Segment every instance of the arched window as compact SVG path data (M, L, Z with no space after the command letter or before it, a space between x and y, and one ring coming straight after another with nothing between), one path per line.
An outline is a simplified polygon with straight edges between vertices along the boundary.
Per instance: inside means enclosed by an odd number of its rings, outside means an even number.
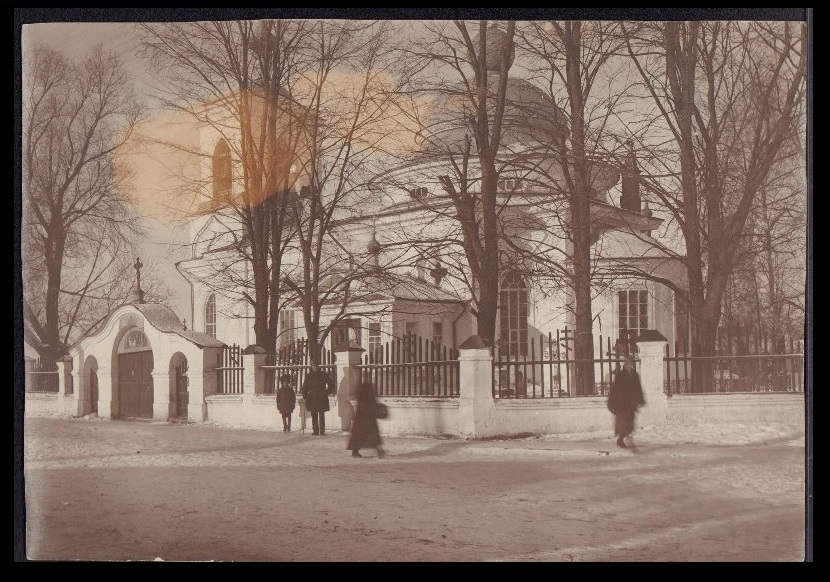
M224 201L229 199L231 191L232 175L231 152L227 142L221 138L217 143L213 153L212 164L213 190L213 198L217 201Z
M509 350L509 355L527 355L528 339L528 295L525 283L519 273L511 272L502 280L500 292L500 345L502 350Z
M205 324L205 333L215 338L216 336L216 311L215 294L211 293L209 296L205 304L204 318Z

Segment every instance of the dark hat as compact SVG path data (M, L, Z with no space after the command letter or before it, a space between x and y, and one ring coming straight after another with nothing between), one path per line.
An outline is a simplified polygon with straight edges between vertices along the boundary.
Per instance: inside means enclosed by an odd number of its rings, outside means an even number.
M292 376L289 374L284 374L280 376L279 380L282 382L288 382L292 381Z

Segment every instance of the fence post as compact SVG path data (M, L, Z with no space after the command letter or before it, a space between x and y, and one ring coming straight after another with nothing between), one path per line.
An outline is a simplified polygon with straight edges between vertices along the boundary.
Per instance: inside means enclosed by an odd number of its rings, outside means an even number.
M460 394L458 412L458 424L460 437L469 438L479 438L493 433L493 417L495 410L495 403L492 395L493 359L491 350L478 335L472 335L459 346L459 374Z
M663 424L667 418L668 397L664 390L664 357L668 341L658 330L643 330L638 339L637 344L640 356L640 377L646 403L640 415L640 421L641 425L654 424Z
M337 401L338 413L341 423L341 430L350 431L355 407L352 403L356 396L356 392L361 380L361 373L357 366L361 363L361 359L365 350L360 347L341 347L335 353L335 361L337 384Z
M70 414L73 416L77 415L77 410L72 412L73 405L77 402L77 395L76 390L74 390L72 374L73 368L73 360L71 356L67 355L56 361L58 373L58 405L61 413L66 413L68 408ZM68 404L64 403L67 396L76 400Z
M265 392L266 380L266 372L260 368L266 363L266 353L265 349L257 345L250 345L241 351L242 357L242 364L244 368L242 376L243 386L242 393L247 396L255 394L261 394Z

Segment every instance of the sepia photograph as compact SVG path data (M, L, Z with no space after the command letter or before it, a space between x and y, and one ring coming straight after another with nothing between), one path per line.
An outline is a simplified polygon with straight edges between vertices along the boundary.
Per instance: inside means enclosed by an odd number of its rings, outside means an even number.
M372 12L368 9L16 9L15 244L15 562L812 562L812 9L404 9Z

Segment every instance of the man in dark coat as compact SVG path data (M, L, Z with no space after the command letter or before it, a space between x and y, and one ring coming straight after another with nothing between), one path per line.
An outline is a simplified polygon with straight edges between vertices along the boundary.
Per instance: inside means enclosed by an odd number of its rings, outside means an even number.
M325 435L325 412L330 411L330 406L328 396L336 394L334 384L328 374L320 370L317 364L311 364L311 370L306 376L301 391L306 404L306 409L311 414L312 422L313 435Z
M639 376L635 369L635 362L633 354L628 354L625 359L623 369L616 372L609 394L607 404L608 408L615 416L615 433L617 437L617 446L624 448L628 448L624 440L633 432L636 412L641 406L646 405Z
M373 384L365 382L360 384L357 391L357 405L350 436L347 446L347 450L352 450L352 457L362 457L359 451L363 448L376 448L378 458L383 458L385 453L382 447L382 440L379 433L376 411L376 402Z

